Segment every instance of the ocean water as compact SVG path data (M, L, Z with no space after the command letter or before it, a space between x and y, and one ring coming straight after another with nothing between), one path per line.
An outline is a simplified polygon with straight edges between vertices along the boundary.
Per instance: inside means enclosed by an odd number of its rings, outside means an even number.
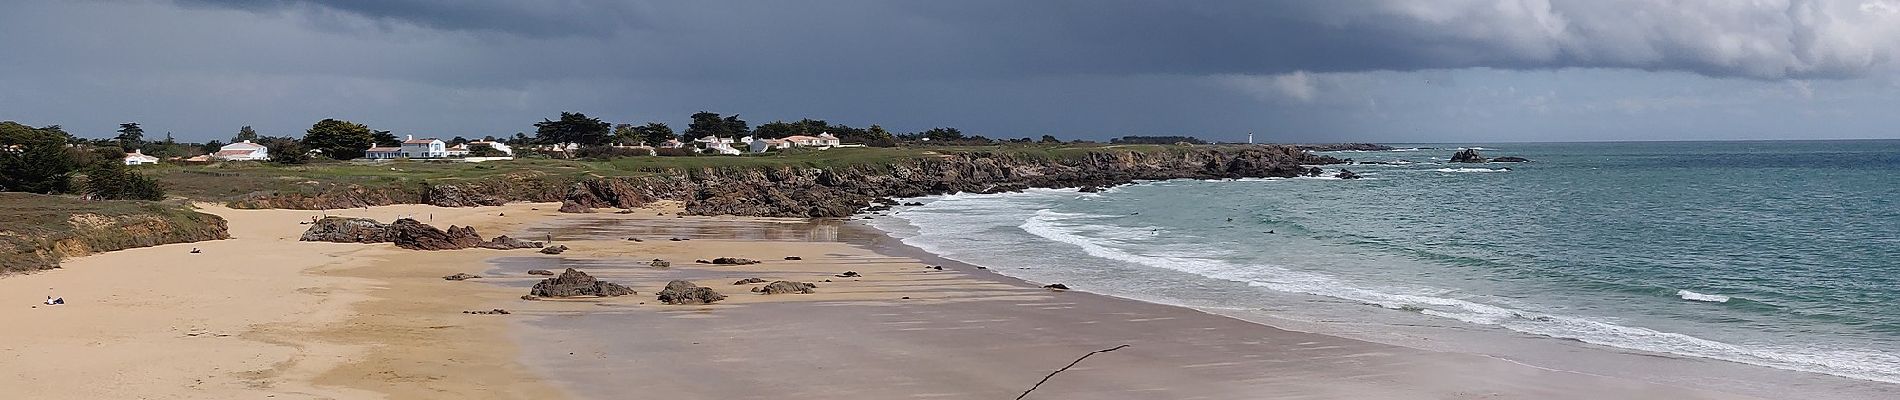
M1037 282L1060 282L1089 291L1160 302L1218 309L1260 310L1288 319L1362 327L1428 319L1440 324L1586 342L1625 349L1705 358L1899 384L1900 380L1900 141L1806 141L1423 145L1398 151L1329 153L1338 157L1398 164L1325 166L1329 173L1346 167L1366 179L1305 178L1143 182L1093 194L1059 189L1007 194L936 196L870 221L873 226L926 251ZM1487 156L1522 155L1533 163L1445 164L1459 146L1481 147Z

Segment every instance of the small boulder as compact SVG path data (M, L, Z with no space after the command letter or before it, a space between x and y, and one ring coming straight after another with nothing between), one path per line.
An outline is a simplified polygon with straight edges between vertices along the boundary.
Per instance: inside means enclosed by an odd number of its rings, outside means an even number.
M676 305L709 304L725 299L725 296L721 295L706 287L700 287L690 282L681 280L676 280L668 283L665 289L658 293L658 300L664 304Z
M550 276L556 274L551 271L543 269L533 269L525 272L530 275L539 275Z
M481 276L464 273L457 273L452 275L444 276L443 279L451 281L460 281L470 279L474 279L481 278Z
M545 254L555 255L560 254L569 249L567 246L561 245L557 245L553 246L545 247L540 250L540 253Z
M918 202L910 202L902 204L905 206L920 206L924 205L924 203Z
M643 240L639 238L629 237L624 240L635 242L643 242Z
M848 271L835 275L837 277L861 277L860 273L853 271Z
M1084 186L1078 189L1081 193L1095 193L1100 192L1104 189L1098 186L1088 185L1090 186Z
M789 256L782 259L787 260L802 260L802 257L796 256Z
M673 237L675 238L670 238L669 241L682 241L691 240L689 239L681 238Z
M760 278L752 277L754 278L747 278L734 282L734 285L740 285L751 284L764 283L768 281Z
M711 264L720 265L747 265L760 263L760 261L743 258L729 257L720 257L711 260Z
M809 283L785 281L777 281L770 284L754 288L750 291L768 295L781 294L809 294L814 293L814 289L816 285Z
M1333 176L1336 178L1348 180L1357 179L1361 179L1362 176L1349 170L1342 169L1337 173Z
M1043 288L1052 290L1057 291L1063 291L1071 289L1064 284L1058 283L1054 283L1052 284L1044 285Z
M648 264L654 268L670 268L670 262L665 260L659 259L654 259Z
M531 290L531 295L538 297L559 297L592 296L609 297L636 294L633 290L617 284L599 281L584 272L569 268L556 277L546 279L536 284Z

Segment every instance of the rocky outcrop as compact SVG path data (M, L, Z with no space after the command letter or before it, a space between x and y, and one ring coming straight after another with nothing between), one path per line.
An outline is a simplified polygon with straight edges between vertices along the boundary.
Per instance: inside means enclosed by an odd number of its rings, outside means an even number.
M301 237L300 241L311 241L353 243L393 243L399 247L414 250L450 250L480 247L494 249L543 248L542 243L511 238L505 235L484 241L472 227L451 226L445 231L409 218L400 219L388 224L383 224L371 219L346 217L327 217L314 222Z
M782 294L810 294L815 292L816 285L811 283L784 281L777 281L769 284L751 289L752 292L769 295Z
M506 235L501 235L480 244L479 247L502 250L532 248L543 248L543 242L529 241L510 237Z
M1350 180L1355 179L1359 179L1363 178L1362 176L1349 170L1342 169L1333 176L1336 178Z
M465 273L458 273L442 277L444 280L457 281L465 280L470 279L477 279L482 278L481 276Z
M690 282L681 280L675 280L668 283L665 289L658 293L658 300L665 304L677 305L708 304L723 300L725 296L721 295L706 287L700 287Z
M530 275L552 276L556 273L548 270L542 269L532 269L525 272Z
M541 297L565 297L588 296L610 297L636 294L633 290L618 284L599 281L584 272L569 268L558 276L546 279L536 284L531 290L530 296Z
M721 257L710 260L710 263L716 265L747 265L760 263L760 261L743 258L731 257Z
M599 178L575 184L564 199L563 211L572 212L597 208L635 208L657 200L678 200L684 202L686 214L791 217L844 217L869 208L880 199L963 192L992 193L1051 187L1110 187L1139 180L1191 178L1208 179L1318 175L1317 169L1305 165L1337 163L1337 159L1314 155L1290 146L1232 146L1146 152L1104 150L1052 158L1009 153L969 152L830 168L775 167L771 168L712 168L686 171L670 170L655 176Z
M766 280L759 278L754 277L752 278L747 278L735 281L733 285L741 285L763 283L767 282Z
M539 252L543 254L556 255L561 254L570 248L564 245L557 245L542 248Z
M1457 163L1484 163L1489 160L1484 157L1475 149L1465 149L1456 153L1451 157L1450 162Z
M364 218L342 217L332 216L318 220L302 234L300 241L309 241L351 243L380 243L391 242L393 238L388 224L384 224L372 219Z

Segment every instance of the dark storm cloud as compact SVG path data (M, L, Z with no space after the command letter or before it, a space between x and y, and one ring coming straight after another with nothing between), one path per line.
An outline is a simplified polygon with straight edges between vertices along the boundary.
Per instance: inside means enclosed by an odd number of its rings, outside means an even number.
M422 0L370 1L262 1L192 0L188 3L261 11L321 9L435 29L503 33L532 37L567 36L595 37L609 43L642 43L648 67L661 71L742 74L762 67L809 73L878 74L894 70L930 75L1008 76L1026 74L1275 74L1296 71L1335 72L1483 67L1509 69L1612 68L1685 71L1711 76L1771 79L1857 77L1888 65L1900 40L1900 5L1889 1L1587 1L1475 0L1217 1L1171 2L1123 0L1008 1L1002 0L931 1L639 2L571 1L539 2Z

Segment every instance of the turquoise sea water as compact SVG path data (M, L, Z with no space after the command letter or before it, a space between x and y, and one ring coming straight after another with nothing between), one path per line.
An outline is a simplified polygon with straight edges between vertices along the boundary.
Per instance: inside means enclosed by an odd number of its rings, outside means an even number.
M1097 193L1051 190L1012 194L939 196L873 221L873 225L925 250L1035 281L1057 282L1119 296L1204 307L1271 310L1290 318L1371 324L1404 316L1637 350L1693 356L1900 384L1900 199L1900 141L1815 141L1811 142L1706 142L1426 145L1404 151L1330 153L1339 157L1404 164L1326 166L1329 173L1343 167L1367 176L1359 181L1318 178L1146 182ZM1523 164L1444 164L1458 146L1482 146L1487 156L1519 155L1535 161ZM1288 296L1315 296L1351 306L1326 308L1288 304Z

